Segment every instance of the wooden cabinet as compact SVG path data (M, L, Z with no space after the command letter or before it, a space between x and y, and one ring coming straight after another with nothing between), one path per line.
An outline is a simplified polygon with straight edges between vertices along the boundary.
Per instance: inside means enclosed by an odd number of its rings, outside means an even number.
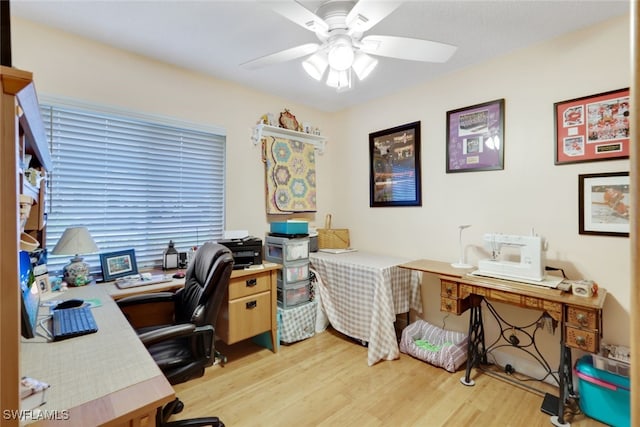
M277 322L276 318L277 308L276 298L277 288L277 271L281 266L277 264L268 264L263 270L235 270L232 275L228 291L217 319L216 328L216 335L227 344L232 344L265 332L271 332L273 348L277 352Z
M20 194L28 187L23 185L24 154L32 155L31 165L46 170L51 169L51 159L31 73L6 66L0 66L0 200L0 243L0 303L0 407L5 411L20 409L19 388L20 370L20 298L18 281L19 273L18 253L20 249L19 239L21 227L19 213ZM1 424L9 426L18 426L19 419L3 419ZM38 198L40 192L33 191L31 197Z

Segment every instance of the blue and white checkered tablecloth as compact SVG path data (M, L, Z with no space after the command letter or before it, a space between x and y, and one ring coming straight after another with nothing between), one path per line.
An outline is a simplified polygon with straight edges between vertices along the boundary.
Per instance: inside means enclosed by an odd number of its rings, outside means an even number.
M309 254L312 267L320 276L316 292L320 293L320 301L330 323L338 331L353 338L368 342L368 365L370 366L381 360L393 360L400 356L394 326L396 314L405 313L412 309L422 313L422 304L420 292L420 272L402 268L398 266L411 260L402 258L356 251L347 253L337 254L318 252Z

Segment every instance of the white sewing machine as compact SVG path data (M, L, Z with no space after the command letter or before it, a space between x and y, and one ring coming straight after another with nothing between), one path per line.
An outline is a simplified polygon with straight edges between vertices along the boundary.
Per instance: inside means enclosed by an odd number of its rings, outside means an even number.
M488 233L483 235L483 242L486 249L490 250L492 255L491 259L480 260L478 264L478 270L473 272L473 274L492 277L503 278L520 281L529 282L542 282L545 278L543 256L543 239L539 236L512 235L492 233ZM505 247L515 248L519 253L519 262L505 260L502 252ZM543 285L553 287L558 286L543 284L545 283L539 283Z

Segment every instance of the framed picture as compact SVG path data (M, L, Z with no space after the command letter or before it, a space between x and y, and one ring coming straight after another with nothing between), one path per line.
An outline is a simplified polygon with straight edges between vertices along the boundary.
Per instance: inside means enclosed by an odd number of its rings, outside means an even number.
M116 252L100 254L100 259L103 276L103 281L111 281L117 278L130 275L136 274L138 273L134 249L125 250Z
M420 121L407 124L369 134L370 174L370 207L417 206L421 206L420 131Z
M584 234L628 237L630 229L630 198L629 189L630 183L629 172L617 172L615 173L587 174L579 175L579 233Z
M35 276L35 281L36 283L39 287L40 293L45 293L51 291L52 289L51 283L48 274L41 274L43 275Z
M554 103L555 137L555 165L582 162L628 158L630 150L629 125L629 89L627 88L560 102Z
M477 171L500 170L504 169L504 135L505 99L500 99L446 112L446 173Z

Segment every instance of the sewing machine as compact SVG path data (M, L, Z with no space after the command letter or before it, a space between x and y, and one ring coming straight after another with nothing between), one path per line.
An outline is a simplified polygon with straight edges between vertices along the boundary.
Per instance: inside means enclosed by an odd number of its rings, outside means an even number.
M529 282L542 282L545 278L543 256L543 239L539 236L508 235L506 234L488 233L483 236L484 247L492 252L491 259L480 260L478 264L478 270L474 274L493 277L504 278L515 280ZM514 248L519 251L519 261L517 262L507 260L501 257L502 252L505 247L509 247Z

